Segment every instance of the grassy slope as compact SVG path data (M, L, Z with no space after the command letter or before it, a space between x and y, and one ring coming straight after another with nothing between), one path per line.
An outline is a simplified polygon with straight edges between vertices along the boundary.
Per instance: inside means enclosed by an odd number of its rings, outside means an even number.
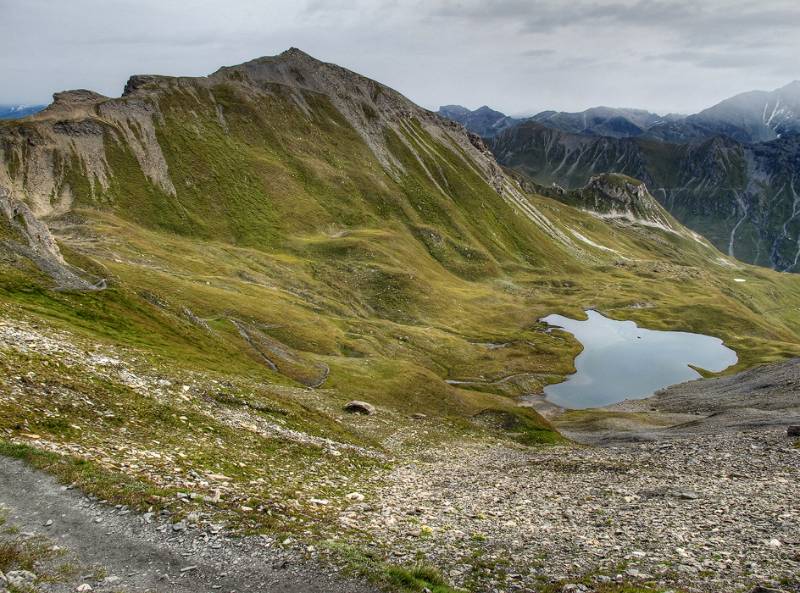
M524 443L553 442L559 438L535 412L516 407L511 396L538 389L571 371L577 343L548 332L536 319L553 312L579 316L587 306L655 328L690 330L720 336L739 353L741 367L800 353L800 278L743 266L737 269L715 262L718 255L693 240L655 230L611 225L553 200L531 195L531 202L568 234L572 228L607 250L580 243L580 253L566 248L500 198L464 161L465 155L436 141L414 120L385 133L387 144L406 172L389 177L359 136L322 95L305 94L313 114L305 115L281 87L273 86L270 97L249 95L229 83L193 93L176 89L161 94L159 138L177 194L170 197L145 179L132 152L108 133L105 148L113 175L109 191L92 197L77 158L68 163L65 178L77 196L73 215L55 223L65 255L72 263L110 278L110 289L95 293L54 292L44 277L12 260L1 260L0 295L5 315L62 332L87 352L118 348L136 361L135 370L171 381L165 395L153 402L116 379L50 365L46 356L3 351L7 393L26 394L0 398L0 429L11 439L88 458L89 465L59 466L49 458L39 463L110 498L138 505L169 504L176 489L198 488L197 482L154 478L212 471L232 477L236 492L219 503L197 502L251 528L303 533L325 529L321 518L335 515L336 503L328 511L307 507L308 495L338 499L349 490L366 488L385 463L356 453L329 459L317 447L264 436L223 420L243 412L250 423L265 422L394 455L417 451L444 438L506 434ZM272 371L232 322L243 322L261 342L291 359ZM340 414L342 403L358 397L380 406L379 415L364 419ZM512 420L476 426L466 419L488 408L506 411ZM301 381L322 363L331 370L323 389L307 391ZM120 443L136 451L159 450L168 457L118 461ZM84 394L92 402L53 403L53 394ZM237 511L241 505L276 509L254 517ZM86 424L98 407L118 413ZM407 417L417 411L433 417L422 424ZM447 384L446 379L472 381L467 389ZM220 124L214 104L222 106L227 130ZM184 400L180 384L191 385ZM645 301L650 308L629 308Z
M569 371L573 348L541 332L535 319L554 310L575 314L590 305L614 314L618 307L647 299L658 307L625 311L625 315L654 327L687 329L720 335L739 351L744 365L796 352L797 315L791 304L799 289L795 280L750 268L743 272L708 264L708 252L689 241L658 232L622 232L546 198L531 198L553 219L626 256L629 260L582 245L593 257L575 257L528 220L518 215L454 152L433 139L416 123L386 132L388 145L406 170L397 180L388 177L356 133L323 96L305 93L313 115L302 113L282 88L273 84L271 96L251 96L230 83L193 93L174 89L158 98L164 121L157 131L178 195L166 196L144 177L131 151L108 135L107 156L114 176L108 193L91 198L77 168L66 173L77 193L77 211L99 241L90 243L73 237L87 233L82 227L63 241L76 264L98 267L116 279L112 289L98 295L56 295L36 289L22 290L28 280L10 273L4 280L6 297L110 339L154 349L206 369L248 371L259 364L228 319L239 318L264 325L272 337L331 365L330 383L346 398L354 394L409 410L472 413L490 403L475 394L464 394L435 379L474 377L483 374L490 379L517 372L561 374ZM210 321L216 336L174 320L184 306ZM75 302L90 300L87 323L75 318ZM491 351L473 342L514 341L513 347ZM221 127L214 104L222 106L227 130ZM144 294L168 305L165 311L142 298ZM732 276L746 274L750 282L733 285ZM666 260L663 265L637 260Z

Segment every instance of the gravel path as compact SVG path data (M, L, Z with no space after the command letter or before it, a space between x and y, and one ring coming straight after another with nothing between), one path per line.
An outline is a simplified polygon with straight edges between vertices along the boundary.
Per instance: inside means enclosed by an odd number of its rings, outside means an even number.
M151 516L132 513L123 508L110 507L59 485L51 478L18 461L0 457L0 507L4 510L8 523L25 533L40 535L69 552L81 566L101 567L100 578L86 582L97 591L110 591L174 593L230 592L309 593L374 593L371 587L339 579L319 568L302 564L286 552L273 548L270 541L258 538L227 539L223 535L189 528L177 533L170 523ZM74 590L81 583L41 584L43 590Z

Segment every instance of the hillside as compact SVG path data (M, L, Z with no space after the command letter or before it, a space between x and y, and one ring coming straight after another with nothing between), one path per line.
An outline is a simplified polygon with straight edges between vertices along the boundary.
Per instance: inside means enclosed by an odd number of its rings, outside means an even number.
M568 134L530 122L512 128L493 138L490 144L499 162L522 172L541 184L555 183L568 188L581 188L591 176L608 172L625 174L644 181L652 193L670 213L684 224L706 237L720 250L743 261L786 271L798 272L798 241L800 226L796 209L797 187L794 177L800 163L800 136L790 136L762 144L743 144L731 138L720 136L679 144L666 143L641 137L621 139Z
M429 572L409 570L421 559L376 538L359 519L368 499L405 463L470 444L500 443L513 448L564 442L551 423L516 399L570 373L579 344L537 320L552 312L579 316L587 306L654 328L694 331L718 336L740 354L736 370L800 354L800 278L739 264L669 217L634 179L602 177L570 206L506 174L481 139L373 80L293 49L198 78L133 75L119 99L84 90L57 93L51 106L30 118L0 123L0 452L27 460L105 500L143 510L166 510L175 522L210 529L221 523L234 533L263 533L297 554L349 562L396 590L447 590ZM476 590L492 590L496 575L475 563L474 573L451 578ZM375 406L372 414L349 414L343 408L353 399ZM615 199L632 215L615 216ZM425 525L416 525L415 538L426 538Z

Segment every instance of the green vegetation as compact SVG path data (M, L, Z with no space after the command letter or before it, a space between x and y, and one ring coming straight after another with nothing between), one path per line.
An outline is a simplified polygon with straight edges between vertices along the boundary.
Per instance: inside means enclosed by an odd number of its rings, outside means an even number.
M232 76L227 81L160 81L148 101L154 109L152 158L143 158L140 144L148 139L147 121L100 119L108 187L89 177L86 154L59 155L56 196L68 185L75 199L70 212L51 221L66 261L109 282L105 291L60 291L32 259L0 246L0 329L7 338L0 351L0 454L18 457L102 498L137 508L168 507L179 517L199 509L239 531L358 542L364 535L337 522L354 490L368 495L380 487L383 473L396 462L452 440L502 439L533 447L564 442L555 429L532 409L519 407L516 398L570 374L579 344L561 332L550 332L538 319L553 312L578 317L586 307L651 328L692 331L719 336L740 355L735 370L800 354L800 278L730 263L714 250L684 234L604 221L550 198L499 193L469 142L455 142L420 110L399 117L365 142L364 133L323 94L266 83L258 86ZM451 591L434 570L397 567L360 552L352 562L399 591ZM376 127L386 114L365 95L357 97L358 113ZM2 154L26 154L6 123L0 127ZM374 416L345 415L343 405L356 398L378 407ZM8 174L23 184L26 162L13 156ZM23 241L5 222L0 231L3 241ZM33 122L28 132L47 134L48 121Z
M411 566L402 566L384 561L376 552L359 548L333 541L328 541L324 543L326 549L336 554L336 557L345 563L345 568L348 573L366 578L388 590L398 593L420 593L427 590L433 593L456 593L461 590L449 586L441 575L435 568L422 564Z

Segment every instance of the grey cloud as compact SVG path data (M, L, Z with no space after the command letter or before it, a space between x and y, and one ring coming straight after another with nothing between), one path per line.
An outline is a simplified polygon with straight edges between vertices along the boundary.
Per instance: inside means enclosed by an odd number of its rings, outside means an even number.
M535 48L522 51L517 55L525 57L542 57L554 55L556 53L554 49L540 48Z
M456 102L471 105L486 104L511 113L550 108L574 111L598 104L639 106L657 111L695 111L731 94L755 88L774 88L800 76L794 60L800 53L800 37L794 33L800 22L800 5L794 0L573 0L229 0L223 4L216 0L0 0L3 19L0 47L0 102L40 102L62 88L86 87L117 95L128 76L136 72L196 75L294 46L387 83L427 107Z

